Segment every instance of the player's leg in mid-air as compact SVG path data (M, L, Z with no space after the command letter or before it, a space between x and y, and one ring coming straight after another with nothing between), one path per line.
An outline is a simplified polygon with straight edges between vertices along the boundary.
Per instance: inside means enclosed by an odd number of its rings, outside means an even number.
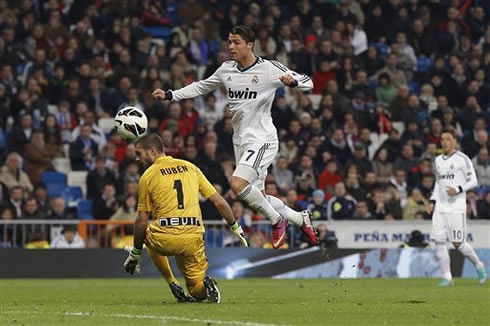
M148 247L147 246L147 251L152 260L159 271L168 284L172 293L178 302L190 302L194 301L192 297L188 295L176 279L172 271L167 257L159 254L154 250Z
M446 218L445 213L440 212L436 209L433 213L432 220L432 226L431 237L435 243L436 249L436 254L441 270L442 274L442 278L438 286L448 286L453 284L452 276L450 268L450 261L449 252L447 246L448 230Z
M289 221L299 226L303 232L305 232L313 245L317 243L315 232L311 224L311 214L307 211L297 212L289 208L278 198L265 195L264 188L268 168L275 158L278 151L278 144L267 143L263 144L250 144L234 147L237 167L233 174L231 182L231 187L237 194L238 198L246 202L249 206L262 214L271 221L273 227L272 238L272 246L277 249L282 246L286 238L285 232Z
M448 227L448 237L454 246L456 248L460 251L462 255L470 260L473 264L477 272L477 276L480 284L484 284L486 282L487 276L484 265L478 257L476 253L470 244L466 240L467 236L466 229L466 214L463 212L456 212L452 213L448 213L447 217Z

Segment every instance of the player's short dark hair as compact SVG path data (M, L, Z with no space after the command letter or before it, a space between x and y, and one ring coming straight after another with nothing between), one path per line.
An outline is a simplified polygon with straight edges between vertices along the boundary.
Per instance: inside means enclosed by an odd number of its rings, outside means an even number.
M151 148L155 148L155 150L159 153L163 153L164 151L164 147L163 142L161 138L158 134L152 133L143 136L136 141L135 146L140 146L148 150Z
M237 25L232 28L230 32L232 34L236 34L241 36L245 41L247 43L251 42L254 43L255 39L255 35L254 31L250 28L244 25Z
M443 129L442 133L441 131L441 137L442 135L442 134L446 133L452 135L453 138L456 139L457 139L457 137L456 132L452 129Z

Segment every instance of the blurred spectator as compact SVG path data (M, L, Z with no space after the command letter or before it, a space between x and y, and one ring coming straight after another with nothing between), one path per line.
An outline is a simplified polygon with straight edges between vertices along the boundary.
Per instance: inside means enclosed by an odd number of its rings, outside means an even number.
M4 166L1 167L0 172L0 178L10 191L14 187L19 186L25 191L30 192L33 190L33 186L27 174L21 169L22 163L22 157L18 153L14 152L8 155Z
M39 210L38 204L35 198L33 197L28 197L25 201L23 205L22 214L21 218L24 219L43 219L46 217L43 213L43 212Z
M40 213L44 215L44 216L48 216L48 214L50 211L50 205L49 200L46 189L43 184L38 184L35 188L33 192L33 195L37 202L39 209Z
M283 191L286 191L290 189L294 188L295 184L294 183L294 177L292 171L288 168L288 164L286 158L281 156L278 159L272 170L272 174L278 187Z
M127 195L123 200L121 205L110 218L109 221L114 221L118 222L122 221L129 222L134 222L137 217L137 197L134 195ZM106 228L106 234L110 234L111 231L115 229L119 229L119 225L115 224L108 224Z
M66 225L63 229L60 234L55 237L51 242L50 247L54 249L78 249L85 248L85 243L83 239L77 234L76 230L76 226L72 225Z
M358 220L367 220L372 219L374 218L370 211L367 202L364 200L360 200L362 201L358 201L356 205L356 209L353 215L353 219Z
M24 149L25 144L26 144L30 141L33 129L32 116L30 113L24 113L20 119L20 124L12 128L9 137L9 150L13 151L17 151L22 154Z
M85 124L81 126L80 136L74 141L70 145L70 154L71 166L73 170L84 170L89 171L92 167L94 158L98 152L98 147L96 143L91 139L91 132L92 128L89 124Z
M416 219L416 213L420 211L424 211L429 202L424 198L421 192L418 188L414 188L411 193L411 196L409 196L406 203L403 207L403 220L409 220Z
M45 143L45 138L42 130L33 130L31 141L25 145L24 154L26 161L26 170L30 180L34 184L40 183L42 174L46 171L54 171L54 167L51 162L56 153L56 144L49 144Z
M22 209L24 202L24 197L25 193L22 187L20 186L13 186L10 190L9 202L8 205L12 210L14 214L14 218L18 219L22 217Z
M336 220L345 219L351 219L355 211L356 206L356 202L354 198L347 194L344 183L340 182L335 185L334 196L328 202L328 218Z
M354 149L353 158L347 162L347 166L354 165L356 166L358 171L361 176L363 176L369 171L373 171L373 167L372 163L366 156L366 152L365 148L363 144L359 142L355 142Z
M377 152L374 156L373 165L373 170L376 176L376 181L381 184L388 184L393 174L393 164L390 160L388 154L389 156L388 150L384 147L380 147Z
M67 209L65 201L62 197L56 197L51 200L51 212L50 216L47 217L50 219L55 220L72 219L76 219L76 216Z
M478 200L477 205L478 213L478 217L482 219L490 219L490 191L487 191L483 199Z
M490 187L490 161L488 153L488 148L482 147L479 151L477 156L474 157L472 161L474 167L477 174L479 185L483 187Z
M112 171L106 167L105 163L105 159L99 156L95 161L95 165L94 169L90 171L87 175L86 181L87 189L87 199L95 199L100 197L103 191L104 185L108 183L116 184L116 178Z
M74 129L72 135L72 139L75 141L81 136L82 132L81 128L87 125L91 127L90 134L90 139L97 144L99 152L104 146L107 142L106 137L104 132L101 128L97 126L96 121L95 114L91 111L86 111L83 116L83 120L80 121L80 125ZM85 102L82 104L86 106ZM79 103L78 105L82 105Z
M391 84L391 80L389 74L385 72L380 74L378 78L378 86L375 91L377 100L381 105L385 107L389 107L397 95L398 93L396 86Z
M394 199L390 193L385 193L380 189L375 189L373 192L372 197L369 204L370 208L370 211L376 219L381 220L385 220L402 219L402 211L398 200Z
M323 190L319 189L316 190L312 192L312 199L313 199L312 203L307 206L307 208L312 214L313 219L318 220L326 220L328 211L327 213L328 208L327 206L327 202L325 202L325 194Z
M105 184L103 188L102 196L95 199L93 206L93 215L95 219L100 220L108 220L116 211L119 207L119 203L117 201L115 196L116 194L116 189L114 184Z
M407 179L405 169L397 168L394 173L394 174L390 179L387 191L392 193L396 197L400 199L401 206L404 207L408 198L408 185L406 179Z
M11 248L13 245L14 225L10 224L0 224L0 248ZM0 209L0 220L7 221L13 220L15 217L13 209L10 207L4 207Z
M298 194L305 195L309 195L316 187L316 180L315 176L316 174L314 170L312 158L307 155L302 155L300 162L296 170L296 175L295 180Z
M364 199L366 196L365 191L362 187L359 180L359 176L357 172L348 172L345 182L346 189L348 194L350 195L357 201Z
M338 239L337 239L334 231L329 231L325 223L324 225L323 223L317 226L318 236L318 242L320 247L325 248L337 248L337 245Z

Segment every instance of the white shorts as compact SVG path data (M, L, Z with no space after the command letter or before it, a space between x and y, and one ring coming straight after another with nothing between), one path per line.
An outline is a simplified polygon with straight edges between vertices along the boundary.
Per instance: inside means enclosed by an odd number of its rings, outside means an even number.
M435 210L433 214L432 221L432 228L431 235L433 240L437 242L444 242L448 241L453 242L465 242L467 237L466 222L466 213L462 212L440 212Z
M236 168L233 174L233 176L239 177L246 180L251 184L261 190L265 190L265 181L267 174L267 170L277 156L279 147L277 143L263 143L261 144L254 144L234 145L234 151L236 164Z

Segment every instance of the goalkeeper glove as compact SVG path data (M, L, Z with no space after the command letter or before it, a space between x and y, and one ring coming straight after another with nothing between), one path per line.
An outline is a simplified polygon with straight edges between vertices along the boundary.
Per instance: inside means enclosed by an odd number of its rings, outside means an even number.
M245 234L241 226L238 222L239 221L235 221L233 224L229 225L232 232L240 241L241 243L244 247L248 247L248 242Z
M123 249L129 252L129 254L123 265L126 271L132 275L136 272L138 274L140 274L141 270L141 249L139 249L129 246L127 246Z

